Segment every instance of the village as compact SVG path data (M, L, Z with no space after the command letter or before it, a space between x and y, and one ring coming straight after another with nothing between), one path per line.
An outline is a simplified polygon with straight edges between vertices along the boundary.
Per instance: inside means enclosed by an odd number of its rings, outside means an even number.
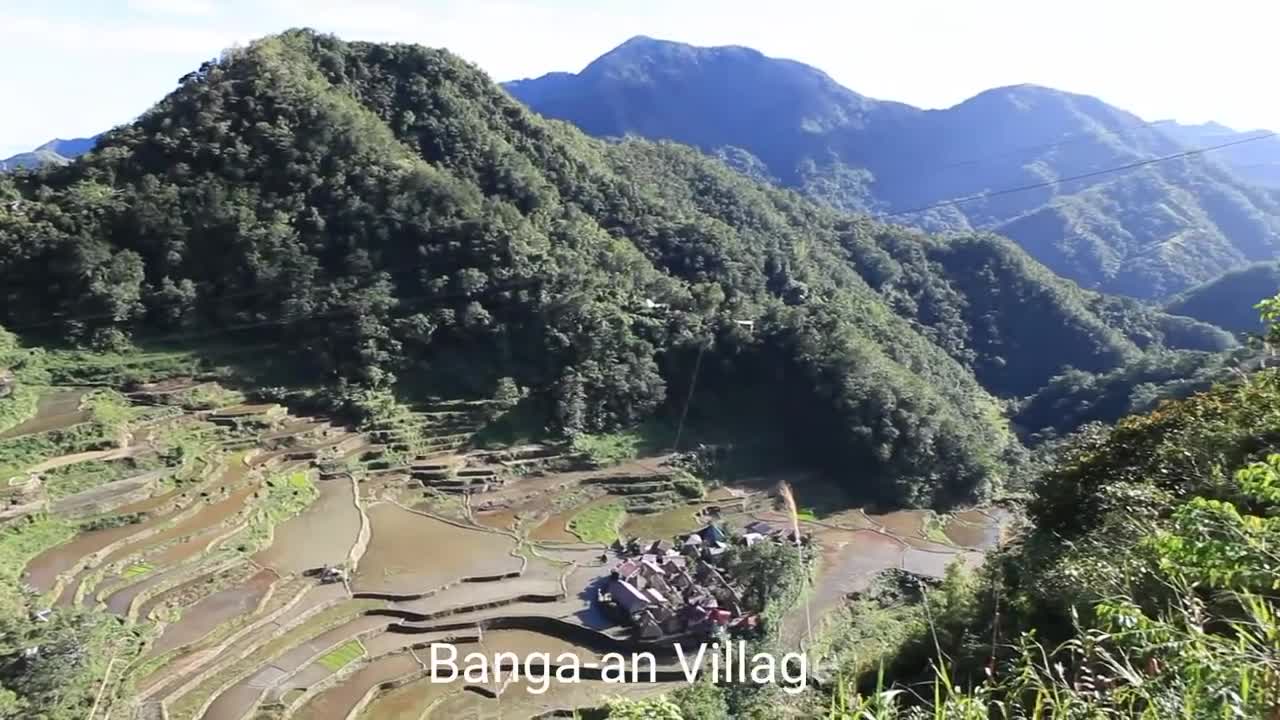
M726 634L748 634L758 629L759 617L744 606L739 580L726 571L723 560L734 547L749 547L762 542L794 544L797 540L796 530L766 521L752 521L739 535L726 531L722 524L713 519L696 532L675 537L673 541L633 539L615 542L612 550L618 559L596 597L606 616L633 629L637 638L646 641L706 640ZM801 533L798 542L806 545L810 539Z
M898 567L939 575L948 561L987 542L986 526L950 521L958 544L944 546L927 538L922 511L875 517L854 510L814 523L760 488L718 487L692 498L674 470L645 459L583 469L561 447L522 445L496 449L472 447L472 439L491 411L486 401L442 399L406 412L403 421L359 430L326 415L309 415L201 378L178 377L111 391L89 387L40 388L32 415L6 432L17 460L0 500L0 522L45 514L68 524L25 563L20 582L45 599L31 610L30 625L57 631L60 608L96 608L152 629L138 678L112 677L137 689L112 707L173 720L268 718L459 717L495 700L463 683L435 683L415 653L430 643L483 643L486 651L522 656L555 650L598 664L607 650L645 651L662 658L661 682L609 689L636 695L658 692L685 677L678 648L710 660L764 634L780 636L778 648L797 648L803 627L793 615L765 610L780 588L771 572L796 557L796 528L804 556L813 562L812 608L822 613L881 568ZM600 678L556 684L542 694L505 692L501 708L508 717L534 717L591 705L605 686ZM28 660L49 656L61 646L40 641L23 647ZM467 548L465 552L423 553L423 547Z

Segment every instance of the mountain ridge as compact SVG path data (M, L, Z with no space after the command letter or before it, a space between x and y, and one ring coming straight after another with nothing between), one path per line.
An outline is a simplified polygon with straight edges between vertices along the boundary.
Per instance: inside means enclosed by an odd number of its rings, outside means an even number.
M0 172L34 168L47 164L63 165L92 150L100 135L90 137L66 139L55 138L27 152L17 154L0 161Z
M711 154L733 147L761 161L764 171L756 173L840 208L884 216L935 231L991 230L1009 236L1054 270L1088 288L1148 298L1166 297L1231 269L1280 253L1280 198L1235 176L1228 166L1205 154L1158 163L1128 182L1125 173L1094 175L1106 170L1185 152L1188 146L1153 123L1087 95L1025 83L986 90L949 108L930 110L869 98L842 86L816 67L753 53L738 61L740 53L644 38L602 55L586 67L611 67L612 73L566 73L504 85L509 92L543 115L572 122L594 136L619 137L631 134L692 144ZM1166 219L1152 223L1120 210L1131 205ZM1090 175L1088 181L1058 182L1079 175ZM1183 188L1166 212L1173 188ZM1194 236L1194 249L1183 243Z
M673 410L670 388L688 388L696 357L710 349L699 385L715 398L691 409L690 417L761 423L780 438L787 454L819 465L848 492L892 503L945 505L984 494L1003 482L1024 452L996 398L1032 394L1067 366L1104 373L1157 349L1222 350L1234 341L1209 326L1097 297L1055 277L1007 240L987 234L943 239L845 214L743 176L692 148L664 142L594 140L567 124L547 122L511 98L476 67L447 52L414 46L350 43L306 30L256 41L198 69L138 120L104 134L95 151L70 164L0 179L0 277L5 278L0 322L16 330L34 327L60 341L107 348L187 333L234 332L242 342L275 342L292 375L333 383L336 402L360 389L447 383L452 391L487 396L497 387L522 387L540 423L566 434L607 432Z

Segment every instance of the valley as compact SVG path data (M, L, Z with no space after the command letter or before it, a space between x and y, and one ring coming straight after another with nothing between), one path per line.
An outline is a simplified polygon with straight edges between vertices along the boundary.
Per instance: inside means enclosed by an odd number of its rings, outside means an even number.
M1189 126L1143 118L1091 96L1028 83L987 89L949 107L929 109L864 95L835 81L821 69L740 46L705 47L639 35L600 55L577 72L560 72L504 83L504 88L539 114L570 122L592 136L676 141L703 149L752 177L786 187L838 209L937 232L990 231L1013 240L1040 263L1085 288L1158 301L1253 262L1272 260L1279 249L1280 206L1273 191L1280 143L1270 131L1237 132L1221 126Z
M1094 98L1027 84L992 89L940 111L862 97L813 68L739 47L702 48L637 36L575 73L499 85L467 58L416 44L351 41L302 27L259 38L190 68L145 114L92 138L51 142L0 173L0 720L346 720L581 717L590 720L912 720L1278 717L1280 677L1276 547L1280 547L1280 277L1275 266L1280 209L1272 177L1272 135L1146 121ZM774 665L774 680L685 672L684 658L721 647L726 668ZM453 672L436 661L441 651L478 659L495 672ZM1232 142L1219 157L1185 142Z
M475 451L469 440L493 415L484 401L435 400L403 418L424 428L414 450L397 461L390 456L404 427L357 430L332 418L302 414L275 403L250 401L208 379L176 377L119 389L118 406L128 418L106 450L84 452L56 441L95 421L84 389L41 389L33 416L5 431L0 450L39 442L52 452L10 470L7 544L20 543L26 556L19 580L41 599L35 607L102 611L140 629L140 645L97 682L107 692L98 716L222 720L277 718L533 717L595 704L599 692L628 695L669 691L677 681L621 686L587 678L582 686L553 683L545 694L530 694L519 686L432 682L425 659L434 641L498 652L570 652L591 663L606 652L650 648L671 655L606 615L595 592L622 558L612 541L678 539L712 523L732 534L766 523L782 529L791 523L771 491L779 478L759 478L705 492L672 491L683 474L664 456L640 457L600 468L569 448L541 444ZM953 560L973 566L998 545L1007 518L997 509L940 516L925 510L876 515L854 510L820 518L806 513L799 526L818 551L812 586L782 620L785 646L797 650L804 644L804 605L817 618L890 568L939 578ZM588 532L580 521L611 503L624 509ZM25 544L33 516L61 531Z

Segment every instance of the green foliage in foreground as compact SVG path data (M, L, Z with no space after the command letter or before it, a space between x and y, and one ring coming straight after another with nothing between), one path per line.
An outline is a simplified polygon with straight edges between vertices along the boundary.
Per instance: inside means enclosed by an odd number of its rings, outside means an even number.
M56 610L46 623L34 623L23 617L0 616L0 676L4 679L0 692L0 718L38 718L42 720L83 720L88 717L109 667L113 678L118 678L126 664L136 657L142 646L142 630L136 626L122 625L118 619L98 611L74 608Z
M979 576L953 569L944 581L913 594L869 593L844 608L813 648L825 667L836 672L825 690L778 702L763 718L796 716L848 720L1128 720L1270 718L1280 712L1280 399L1280 370L1266 370L1125 420L1113 429L1094 428L1074 439L1036 483L1028 509L1033 525L1022 539L991 557ZM1280 319L1280 297L1259 305L1272 336Z
M624 698L612 698L605 703L608 713L607 717L619 720L685 720L680 707L673 702L665 698L644 699L640 700Z

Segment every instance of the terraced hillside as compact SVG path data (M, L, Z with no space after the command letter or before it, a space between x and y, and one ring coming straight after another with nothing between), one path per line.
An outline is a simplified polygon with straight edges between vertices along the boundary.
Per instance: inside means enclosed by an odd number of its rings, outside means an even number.
M615 561L614 539L661 539L695 530L714 517L729 529L781 519L768 492L744 487L702 491L701 483L660 455L600 468L566 448L534 444L476 451L468 442L491 416L485 401L437 400L361 432L328 417L304 414L275 403L252 401L213 382L178 378L120 389L41 388L32 414L3 433L0 450L9 467L3 548L29 590L36 616L53 624L82 611L116 617L117 638L92 676L93 717L233 720L489 716L531 717L598 704L602 696L667 692L680 677L670 646L640 640L602 611L594 596ZM809 605L816 612L861 587L879 570L898 567L938 576L955 557L973 563L995 542L999 521L975 511L944 523L925 512L876 517L855 512L803 523L822 551ZM443 641L487 653L569 652L590 663L611 651L651 649L662 659L656 684L619 685L588 676L579 684L555 684L543 695L523 691L528 681L490 684L432 679L426 660L431 644ZM784 621L783 638L794 646L804 640L799 607Z

